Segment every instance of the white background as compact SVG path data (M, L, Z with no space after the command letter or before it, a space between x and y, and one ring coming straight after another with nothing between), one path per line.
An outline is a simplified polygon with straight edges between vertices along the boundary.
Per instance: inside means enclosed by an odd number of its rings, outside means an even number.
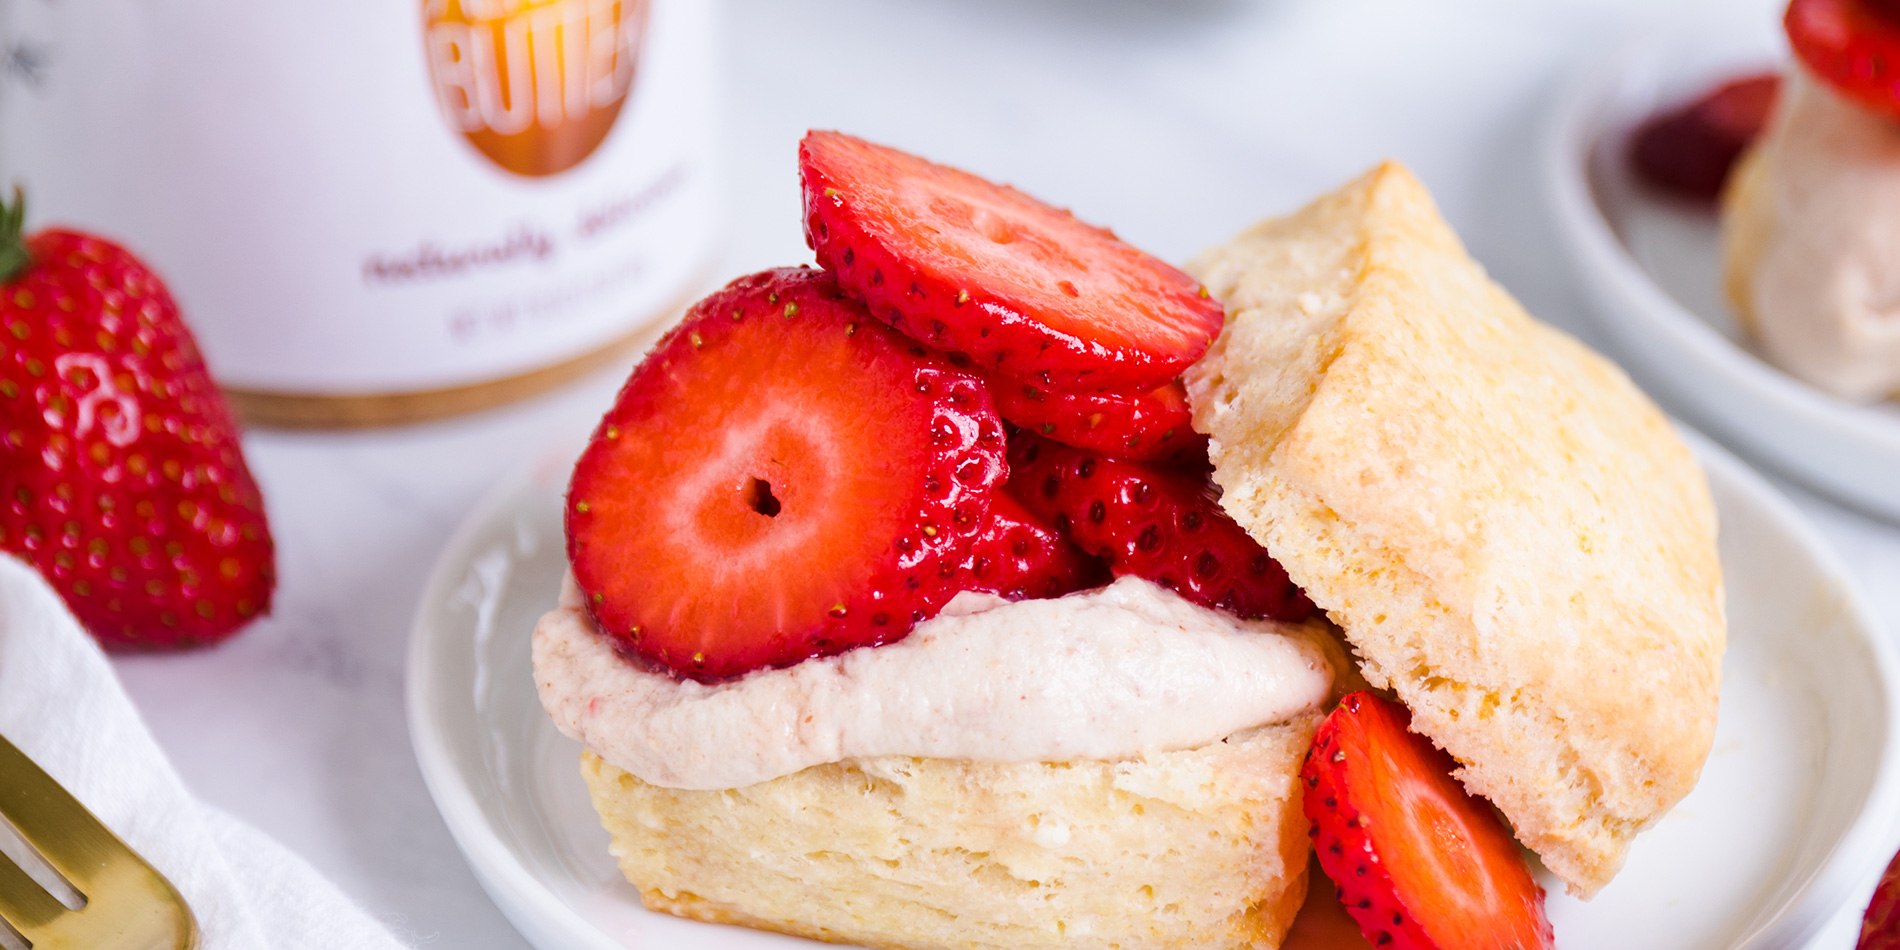
M1559 81L1633 31L1690 29L1706 18L1776 17L1774 2L1532 2L1508 0L730 0L722 28L730 240L721 277L811 260L800 233L794 145L806 127L836 127L1013 183L1176 262L1267 214L1288 210L1387 156L1412 165L1478 258L1535 313L1589 339L1584 313L1547 221L1534 164L1540 125ZM349 434L251 432L246 449L269 503L282 578L274 617L209 653L118 660L118 671L194 790L296 849L402 936L421 946L482 949L526 946L480 891L432 806L412 758L403 715L402 681L408 626L429 564L472 503L496 478L560 432L586 429L609 401L624 368L535 401L445 423ZM1900 530L1790 488L1789 493L1849 564L1889 636L1900 632Z

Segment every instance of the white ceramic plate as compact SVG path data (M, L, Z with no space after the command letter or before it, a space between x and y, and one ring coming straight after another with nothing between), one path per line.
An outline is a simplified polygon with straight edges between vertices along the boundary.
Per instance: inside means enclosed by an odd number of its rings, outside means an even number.
M1560 99L1549 128L1543 158L1545 190L1571 261L1615 356L1645 388L1682 417L1754 459L1842 500L1893 520L1900 520L1900 402L1858 406L1808 386L1762 360L1743 338L1721 293L1718 230L1714 213L1672 202L1634 185L1625 156L1630 130L1656 110L1694 97L1723 79L1779 66L1786 54L1773 22L1724 24L1675 42L1654 40L1632 45L1578 76Z
M1549 912L1565 950L1719 950L1781 950L1807 946L1828 923L1825 945L1846 950L1866 890L1894 848L1900 797L1895 655L1874 630L1839 568L1785 502L1737 460L1696 437L1720 510L1731 628L1715 748L1696 790L1636 844L1623 873L1590 904L1553 895ZM814 945L786 937L694 923L647 912L617 872L577 772L578 745L558 735L538 705L529 660L529 633L538 616L553 605L564 566L560 500L573 452L556 450L498 489L464 524L436 565L415 622L408 674L409 724L421 769L447 823L491 896L528 939L543 950L693 947L738 950Z

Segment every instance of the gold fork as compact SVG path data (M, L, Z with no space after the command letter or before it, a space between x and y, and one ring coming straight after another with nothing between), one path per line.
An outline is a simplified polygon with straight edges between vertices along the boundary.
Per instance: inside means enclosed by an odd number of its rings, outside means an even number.
M38 950L190 950L197 945L197 929L190 910L172 885L9 741L0 736L0 814L26 846L25 864L43 860L38 881L5 853L0 853L0 948L12 943Z

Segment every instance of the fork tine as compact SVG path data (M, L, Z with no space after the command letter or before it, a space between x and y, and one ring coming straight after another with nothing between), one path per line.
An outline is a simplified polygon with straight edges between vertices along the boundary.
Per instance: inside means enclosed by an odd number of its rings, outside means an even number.
M83 888L82 881L96 872L110 857L128 848L106 829L91 813L5 738L0 736L0 775L7 776L7 782L0 782L0 811L10 818L14 827L67 881Z
M39 855L88 899L84 909L69 912L8 860L3 863L26 885L23 890L0 878L0 896L27 894L21 910L35 910L35 919L8 919L34 946L51 948L84 947L188 948L196 945L196 924L186 903L171 884L17 748L0 735L0 812ZM30 895L39 894L52 906L52 916L39 920L46 908Z
M68 911L9 858L0 853L0 917L21 931L35 929Z

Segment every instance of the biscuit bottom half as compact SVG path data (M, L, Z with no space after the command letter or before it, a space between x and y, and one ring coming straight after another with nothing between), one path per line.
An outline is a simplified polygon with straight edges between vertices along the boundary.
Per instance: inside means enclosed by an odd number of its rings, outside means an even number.
M892 756L825 765L739 789L700 791L654 787L586 752L581 769L622 870L651 910L873 948L1278 948L1305 894L1308 846L1297 773L1321 715L1314 713L1197 748L1118 762L998 763Z

